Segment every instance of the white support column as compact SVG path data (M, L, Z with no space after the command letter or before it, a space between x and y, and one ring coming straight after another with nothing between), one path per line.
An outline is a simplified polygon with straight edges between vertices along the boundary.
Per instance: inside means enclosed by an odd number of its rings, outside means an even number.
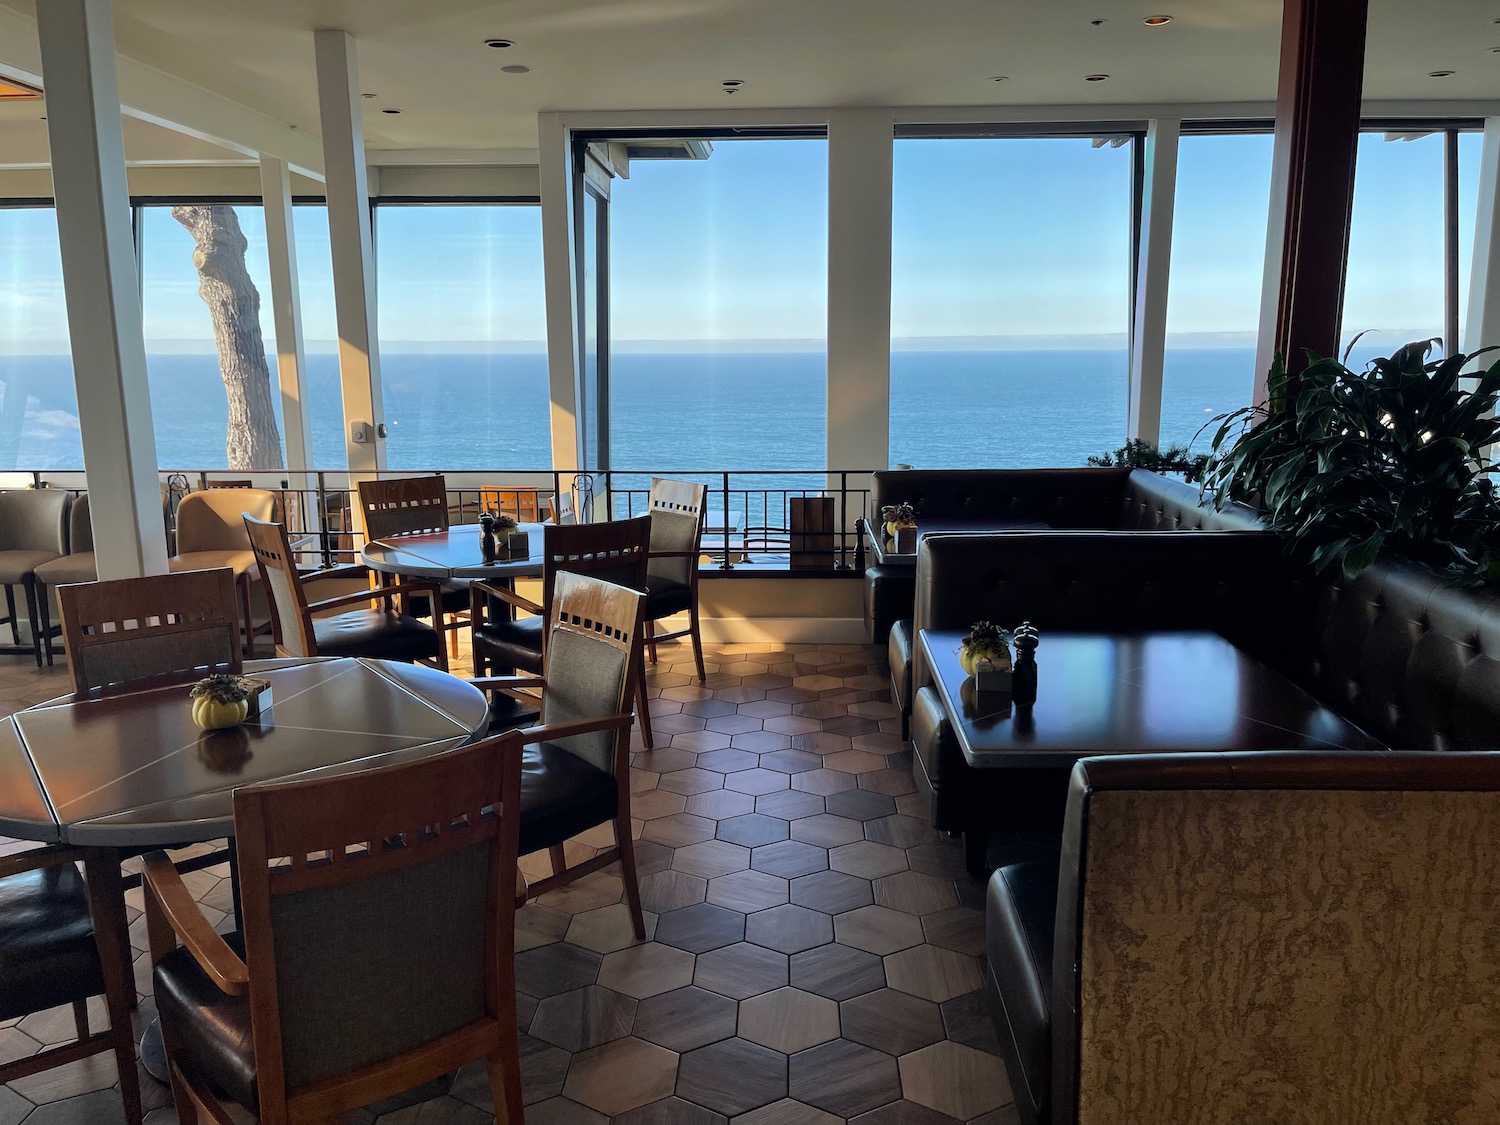
M99 577L106 580L166 573L167 557L124 154L110 0L48 0L37 7L53 179L83 451L91 504Z
M282 407L282 420L288 467L294 471L314 468L307 392L306 365L293 221L291 184L288 164L278 157L260 155L261 186L269 263L271 294L277 351L277 367Z
M890 346L893 112L888 109L841 109L830 112L828 141L827 394L827 469L836 470L883 468L888 464L890 419Z
M1128 399L1128 437L1159 444L1167 311L1180 121L1160 118L1149 122L1145 143L1140 240L1137 270Z
M1481 347L1500 344L1500 118L1488 118L1485 123L1481 159L1474 246L1471 266L1469 296L1464 335L1464 351L1470 354ZM1491 367L1497 358L1492 355L1481 358L1475 366Z
M569 133L557 115L545 113L538 116L539 166L550 401L552 467L562 471L577 470L581 464L582 434L577 402L579 378L578 353L579 325L577 303L574 200Z
M346 443L351 474L370 474L385 467L384 443L377 431L384 418L376 326L374 261L355 40L344 30L324 29L314 32L316 66L333 273ZM365 443L353 441L353 426L362 423L367 427Z

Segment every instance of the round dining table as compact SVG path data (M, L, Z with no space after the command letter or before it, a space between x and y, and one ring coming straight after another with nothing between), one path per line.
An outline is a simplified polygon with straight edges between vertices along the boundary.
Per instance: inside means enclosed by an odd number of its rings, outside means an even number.
M487 563L483 557L480 526L471 524L455 525L442 531L407 534L369 541L361 550L360 562L379 573L443 580L483 580L505 582L515 578L541 576L543 568L543 524L520 523L516 530L528 534L528 555L516 558L504 557Z
M489 706L485 695L464 680L432 668L366 659L306 658L246 662L243 674L266 682L258 713L236 728L202 732L192 722L187 683L81 699L69 696L31 707L0 721L0 834L22 839L92 848L140 851L220 839L234 840L232 793L237 786L326 777L422 759L464 745L486 732ZM142 1060L149 1073L165 1081L166 1068L158 1028L154 1020L142 1038ZM124 899L119 900L120 916L105 923L124 932Z

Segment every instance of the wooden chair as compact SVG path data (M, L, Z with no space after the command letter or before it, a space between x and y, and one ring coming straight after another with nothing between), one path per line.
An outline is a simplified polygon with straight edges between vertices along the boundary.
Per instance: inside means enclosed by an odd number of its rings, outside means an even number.
M359 482L358 488L367 541L395 539L408 535L447 531L450 525L448 495L445 477L440 475ZM467 618L470 602L469 582L446 582L442 583L441 612L427 611L440 631L448 632L451 656L458 656L460 617Z
M690 637L699 680L706 680L700 632L698 588L699 559L706 516L707 486L658 478L652 480L647 507L651 521L650 552L646 578L645 641L651 664L657 663L657 642ZM690 619L687 628L659 635L653 626L656 621L685 611Z
M448 667L446 651L437 632L427 624L393 609L394 596L414 592L440 604L440 589L435 581L410 580L380 588L309 603L304 586L323 577L323 572L299 573L284 525L244 517L244 521L270 604L276 652L281 656L329 656L362 657L410 662L431 659L444 671ZM383 608L367 608L316 618L313 614L344 606L366 606L373 601L383 601ZM328 573L343 578L350 577L347 569Z
M543 525L542 604L535 603L504 586L480 582L472 583L473 665L475 677L485 676L489 670L523 670L545 676L548 634L546 626L554 617L553 601L558 577L563 573L587 574L640 592L645 587L650 529L649 516L629 520L567 526ZM635 672L643 741L648 748L653 747L644 680L643 659ZM513 609L520 609L533 616L516 618Z
M534 689L541 689L541 724L518 732L524 748L521 789L520 854L548 849L553 873L528 888L534 897L619 861L636 938L645 938L633 848L630 806L630 696L641 658L643 595L587 575L564 572L556 574L549 611L547 676L490 677L473 681L477 687L505 692L522 701L535 701ZM605 822L614 822L615 844L572 868L567 867L563 847L565 840Z
M0 1020L9 1021L66 1004L72 1006L78 1039L0 1065L0 1083L7 1083L107 1051L114 1052L127 1125L141 1125L142 1106L130 1012L135 1000L119 860L111 851L51 846L0 858ZM106 1028L95 1033L90 1030L87 999L103 994L109 1015ZM87 879L78 874L78 862L85 864Z
M242 666L236 599L237 582L233 570L221 568L111 581L63 585L56 587L68 662L78 696L107 691L133 690L159 683L192 680L216 673L238 674Z
M521 739L514 733L422 760L333 778L236 789L233 797L244 924L243 944L231 944L215 932L166 858L157 852L145 861L146 913L157 1002L179 1123L230 1122L221 1095L237 1101L267 1125L325 1122L484 1058L499 1123L522 1122L514 962Z
M247 515L260 520L275 519L276 497L272 492L259 489L215 487L182 497L176 512L176 552L168 561L172 571L184 571L228 567L233 570L239 591L244 625L246 655L251 654L254 626L252 614L251 585L256 570L255 559L245 532L242 516Z
M789 497L789 564L791 569L834 569L836 562L835 498L830 496Z

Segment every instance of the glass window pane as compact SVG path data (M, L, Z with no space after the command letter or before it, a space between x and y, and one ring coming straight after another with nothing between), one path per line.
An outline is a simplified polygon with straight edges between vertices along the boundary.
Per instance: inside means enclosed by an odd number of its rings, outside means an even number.
M1089 138L897 139L894 156L891 417L890 460L920 467L1022 467L1082 465L1088 456L1120 445L1125 429L1132 173L1130 147L1095 147Z
M0 470L31 469L81 470L83 462L55 213L50 207L38 208L0 208Z
M175 218L171 206L142 206L140 224L143 318L158 463L162 468L175 470L222 469L227 467L228 402L216 344L212 315L200 292L200 279L195 263L195 236ZM246 239L245 265L260 302L259 321L274 414L280 432L280 400L276 382L274 330L263 212L258 205L238 205L227 209Z
M388 429L387 460L392 469L546 470L551 464L540 207L501 205L383 206L376 208L380 359Z
M820 139L779 139L715 141L708 160L633 160L629 179L612 181L610 209L610 455L613 468L677 473L699 469L821 469L826 459L827 141Z
M1161 446L1188 445L1212 417L1251 404L1269 208L1273 138L1269 135L1185 136L1180 140L1171 256L1160 441ZM1194 452L1206 452L1214 434L1207 430L1194 445Z
M1434 133L1415 140L1386 140L1382 133L1363 133L1359 138L1350 243L1345 286L1341 351L1360 333L1364 333L1351 355L1351 365L1358 368L1371 357L1388 355L1405 343L1444 335L1444 205L1443 184L1444 138Z

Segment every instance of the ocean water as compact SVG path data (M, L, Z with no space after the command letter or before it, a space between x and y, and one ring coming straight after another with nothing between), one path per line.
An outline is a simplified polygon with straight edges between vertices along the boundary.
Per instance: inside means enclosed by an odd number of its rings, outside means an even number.
M1096 350L989 351L896 351L892 358L890 460L923 468L1075 466L1125 441L1127 360L1123 352ZM787 473L824 469L826 395L824 355L811 353L618 355L612 359L611 464L622 471L660 472L780 470L777 480L798 481ZM535 354L482 355L385 353L382 357L389 464L394 469L505 471L545 470L551 466L545 357ZM0 357L0 469L81 469L75 393L67 357ZM214 356L157 355L149 360L159 464L168 468L223 469L227 406ZM1162 411L1162 443L1189 444L1213 416L1249 403L1254 356L1250 349L1168 349ZM310 408L316 468L335 470L345 463L336 356L309 355ZM873 444L862 464L833 468L865 469L881 459ZM1194 446L1206 450L1212 428Z

